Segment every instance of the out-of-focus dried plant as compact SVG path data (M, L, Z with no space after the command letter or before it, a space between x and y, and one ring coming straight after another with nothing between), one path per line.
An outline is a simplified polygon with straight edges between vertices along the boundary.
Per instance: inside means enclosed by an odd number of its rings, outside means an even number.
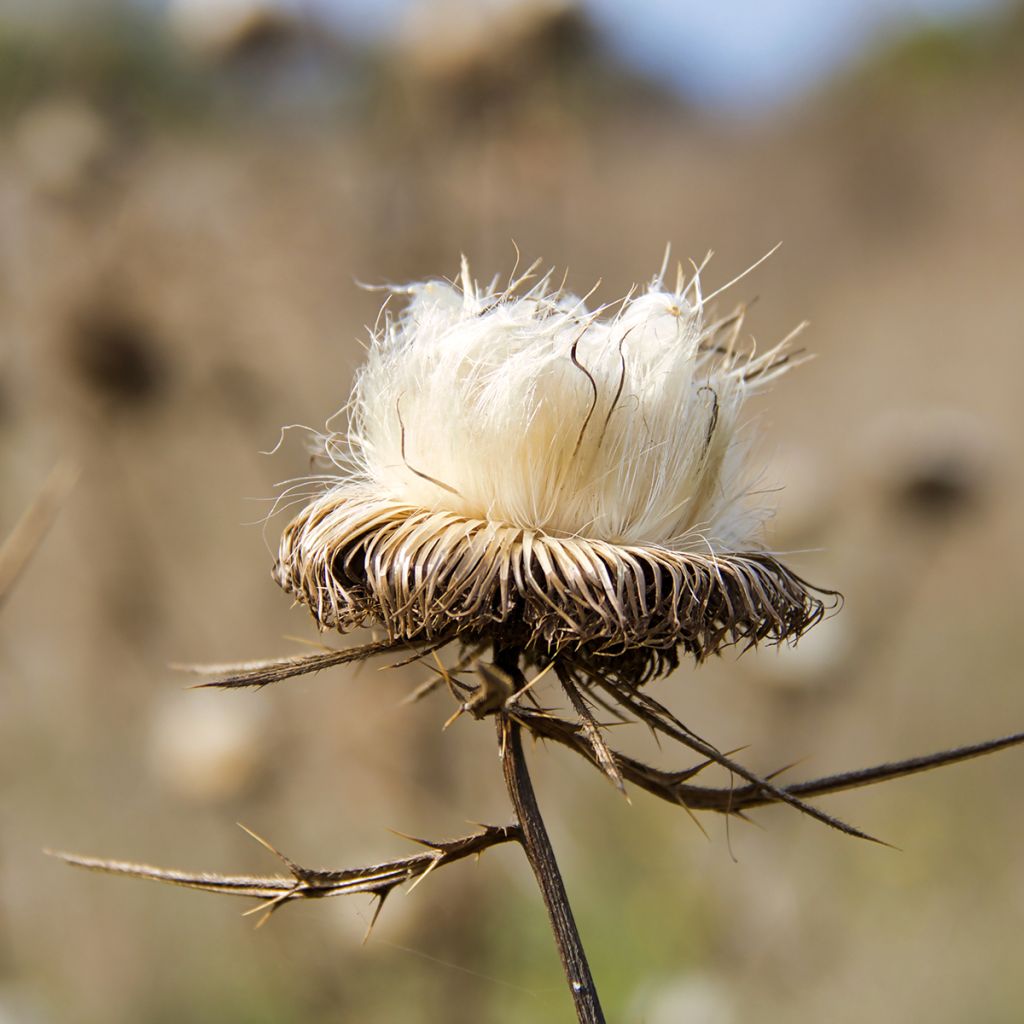
M37 495L26 509L15 526L0 545L0 607L7 600L17 581L52 527L59 511L77 480L78 471L70 462L60 462L53 468Z

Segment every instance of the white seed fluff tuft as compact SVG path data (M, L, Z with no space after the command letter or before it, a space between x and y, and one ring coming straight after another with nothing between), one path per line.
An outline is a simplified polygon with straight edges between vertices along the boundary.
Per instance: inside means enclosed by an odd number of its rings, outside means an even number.
M585 537L614 544L643 545L711 555L756 548L765 511L750 504L745 440L739 436L739 417L744 397L789 367L784 342L759 356L736 348L743 313L708 324L697 273L668 291L660 274L642 294L632 294L611 309L589 311L582 300L552 287L550 274L524 291L525 277L500 290L475 284L464 259L459 288L437 281L409 286L409 306L374 336L368 359L356 382L347 438L329 437L326 449L347 477L342 487L417 508L505 524L558 537Z

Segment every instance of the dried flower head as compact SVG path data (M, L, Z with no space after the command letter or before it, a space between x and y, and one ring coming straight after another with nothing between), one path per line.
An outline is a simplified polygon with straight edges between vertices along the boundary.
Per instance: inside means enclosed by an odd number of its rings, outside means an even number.
M382 627L392 640L415 644L448 641L516 647L536 666L555 661L638 683L675 666L679 647L701 659L730 642L795 639L824 614L822 598L759 545L765 509L751 502L751 478L740 420L743 399L785 371L793 363L785 341L761 354L739 345L743 311L709 323L698 271L667 289L663 270L643 293L632 293L613 307L592 311L545 276L531 285L529 272L503 288L478 286L463 260L460 287L433 280L400 290L411 298L399 317L385 316L356 384L346 433L323 436L323 452L340 473L332 487L305 507L284 531L275 578L309 608L321 627L347 631L360 626Z
M500 289L475 285L464 262L460 289L435 281L403 289L412 299L398 319L385 319L356 385L347 433L322 436L330 487L305 507L284 532L275 576L310 609L321 628L382 627L385 637L356 647L232 665L193 667L219 688L257 687L411 646L414 659L433 649L438 676L414 691L417 699L446 682L461 714L493 719L514 821L446 842L418 840L425 852L342 871L310 871L260 840L284 864L288 875L260 877L187 872L61 853L70 864L259 900L264 917L289 902L366 892L378 899L375 915L393 890L495 845L514 842L523 848L541 891L579 1023L604 1024L604 1016L528 771L521 733L565 747L592 764L624 792L626 783L679 807L743 818L752 807L781 802L853 837L873 838L808 802L810 798L885 781L1022 744L1024 733L789 785L750 770L690 729L639 685L676 664L680 647L701 659L728 642L795 639L824 614L823 597L758 546L764 511L754 505L739 422L743 398L792 365L784 342L762 355L738 346L743 311L708 324L697 272L668 291L660 273L645 292L595 313L544 277L528 288L529 273ZM621 720L641 722L702 758L681 771L660 769L610 747L594 710L607 696ZM532 687L552 668L572 714L541 705ZM709 787L693 781L712 764L729 771L729 787ZM446 666L435 651L453 641L466 648L457 664ZM487 645L494 662L476 661L473 684L460 677Z

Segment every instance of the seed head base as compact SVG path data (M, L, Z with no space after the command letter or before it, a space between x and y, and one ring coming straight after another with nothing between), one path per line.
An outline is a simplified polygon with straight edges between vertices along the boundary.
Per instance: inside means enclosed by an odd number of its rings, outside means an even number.
M680 649L700 660L730 644L792 641L824 616L830 592L816 590L768 554L757 552L702 555L649 546L627 546L579 537L559 537L486 520L473 519L350 494L339 488L313 501L284 529L274 578L308 608L321 628L346 632L366 625L383 629L390 639L414 644L450 640L470 645L488 642L519 647L535 665L554 660L599 669L601 677L621 677L633 687L675 668Z

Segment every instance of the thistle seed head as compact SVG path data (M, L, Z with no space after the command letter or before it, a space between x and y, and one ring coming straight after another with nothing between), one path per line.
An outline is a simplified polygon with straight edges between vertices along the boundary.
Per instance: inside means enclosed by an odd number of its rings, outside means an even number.
M787 341L759 355L738 345L743 313L708 323L698 273L668 290L662 274L614 307L592 311L545 276L527 288L528 274L500 288L475 284L464 261L459 287L433 281L401 289L411 299L399 317L386 316L356 382L346 433L322 436L322 452L333 466L337 481L303 509L284 531L275 575L281 585L309 607L321 627L342 630L372 625L413 644L446 639L520 647L538 665L560 657L638 682L675 666L679 648L701 659L728 642L795 639L825 613L822 597L760 547L765 509L750 500L752 480L739 420L743 399L792 365Z

